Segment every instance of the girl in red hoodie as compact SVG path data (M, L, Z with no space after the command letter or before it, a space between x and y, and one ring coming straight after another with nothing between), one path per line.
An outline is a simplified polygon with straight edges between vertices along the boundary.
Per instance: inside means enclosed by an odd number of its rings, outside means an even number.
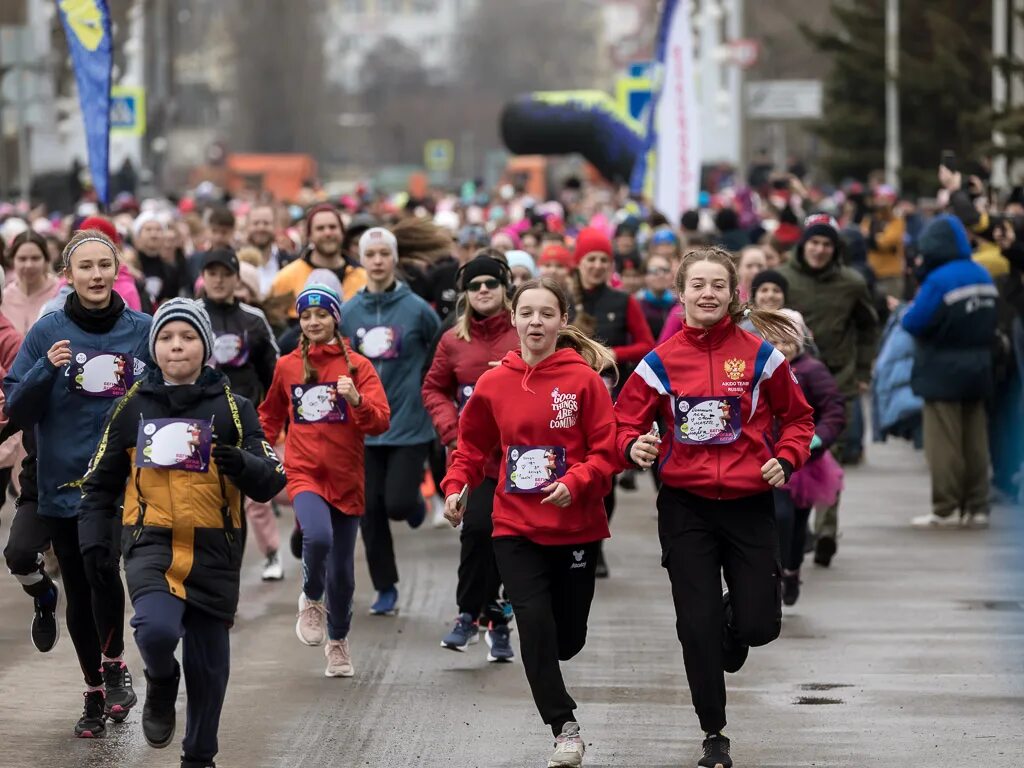
M350 629L354 588L354 552L360 517L364 511L364 436L383 433L389 428L390 409L381 383L370 361L351 350L347 341L340 336L340 298L331 288L312 284L299 293L296 303L302 335L300 347L277 361L272 384L258 412L266 434L276 436L287 423L284 463L288 490L303 537L302 555L304 580L295 632L301 642L314 647L323 644L326 636L326 677L352 677L354 672L347 635Z
M423 402L431 417L442 443L452 451L456 449L459 415L481 375L496 365L509 351L519 348L519 336L509 319L511 274L507 265L487 255L479 255L461 268L455 282L462 292L456 304L462 311L454 327L443 333L422 387ZM489 648L488 662L510 662L514 656L509 637L508 621L498 600L501 581L495 561L491 539L493 530L491 516L498 475L499 455L495 450L486 464L483 480L468 497L467 513L460 532L461 549L456 596L459 612L452 629L441 642L442 647L460 651L478 640L478 617L486 616L488 622L487 643Z
M499 479L493 507L493 545L498 567L517 619L524 665L538 711L556 737L556 748L548 766L582 766L584 747L573 712L577 706L565 688L558 661L574 657L583 648L594 589L597 546L609 534L603 499L621 462L616 455L614 418L609 391L597 372L611 364L609 351L568 324L568 304L563 287L549 277L523 283L512 300L512 319L520 339L520 350L508 353L499 366L482 374L460 417L457 447L443 484L447 517L455 526L461 521L460 492L477 487L484 479L486 466L495 449L500 449Z
M749 647L768 644L781 630L781 581L772 489L782 486L807 459L814 432L813 415L782 352L735 325L746 315L761 334L773 338L798 338L799 332L784 315L763 310L744 310L739 303L737 274L730 254L716 247L688 252L675 280L684 311L684 328L648 354L627 381L616 403L619 451L643 469L658 460L662 484L657 501L663 566L668 570L691 697L705 736L699 767L731 768L730 741L721 733L726 724L724 671L736 672L743 663ZM672 429L663 441L649 429L658 414ZM728 592L720 592L723 571Z

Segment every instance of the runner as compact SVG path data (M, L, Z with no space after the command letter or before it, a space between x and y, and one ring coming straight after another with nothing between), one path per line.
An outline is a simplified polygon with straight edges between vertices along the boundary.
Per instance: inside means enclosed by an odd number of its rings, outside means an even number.
M97 229L76 232L62 253L64 274L72 288L62 309L48 314L32 326L4 383L7 416L15 427L35 432L38 456L38 505L19 505L5 553L12 572L35 601L31 638L39 651L50 651L57 640L52 630L59 591L41 567L40 553L51 543L59 562L67 604L66 621L86 681L85 710L74 731L81 737L103 736L106 717L122 722L137 700L123 656L124 595L118 568L119 553L114 548L109 557L84 560L79 550L79 480L84 474L113 399L123 395L150 359L146 341L152 318L127 308L113 287L121 256L114 243Z
M366 440L366 511L360 522L370 574L378 597L370 609L373 615L394 615L398 610L398 574L389 520L406 520L413 529L421 525L427 512L419 487L434 431L422 402L421 385L428 354L441 323L431 307L395 277L398 258L396 238L384 228L371 228L360 239L361 262L367 273L367 284L341 310L341 330L359 352L371 360L383 384L391 410L390 429Z
M508 294L511 278L510 269L499 260L480 254L461 269L457 285L460 291L456 325L443 334L422 387L423 400L442 442L451 451L456 450L459 415L481 375L497 364L509 351L519 348L519 336L509 319L511 304ZM500 578L494 556L491 515L499 474L500 456L495 452L487 463L482 482L469 496L466 516L460 532L461 549L456 596L459 613L452 629L441 642L442 647L463 651L478 640L479 618L487 617L488 662L510 662L514 655L509 638L508 621L499 602Z
M149 352L157 367L130 388L112 411L84 482L79 524L81 553L87 561L107 561L118 548L110 523L119 513L123 517L125 571L134 611L135 640L145 664L147 691L142 723L145 740L154 748L168 747L176 730L175 702L182 670L174 657L179 641L183 641L182 663L186 685L186 725L181 768L212 768L218 748L218 727L229 675L230 655L229 631L237 609L244 536L241 505L243 494L266 502L284 487L284 475L275 453L265 439L252 402L233 393L226 375L203 364L212 355L214 339L209 318L198 300L172 298L158 308L149 333ZM108 571L104 591L121 591L120 574Z
M548 768L583 765L584 745L574 713L576 703L566 690L559 663L575 656L584 646L594 587L598 543L609 536L603 500L618 464L614 443L615 424L609 392L597 372L612 364L610 352L568 324L569 303L560 284L549 277L525 282L512 300L512 318L521 342L520 350L507 353L500 366L482 375L460 418L457 449L443 484L447 516L454 526L464 519L458 500L463 488L475 489L484 481L488 459L497 448L502 452L493 515L495 557L519 626L524 667L539 714L557 739ZM556 483L549 482L549 451L554 449Z
M296 633L300 641L309 646L323 645L326 637L326 677L350 677L355 674L348 640L355 583L354 566L356 536L364 507L364 435L380 434L388 428L390 411L382 385L369 360L351 350L339 333L340 299L337 293L323 284L306 287L296 300L302 334L301 347L279 360L270 390L259 412L266 434L278 435L286 424L285 461L289 492L301 530L304 583L300 594Z
M47 245L44 238L32 230L26 230L14 238L7 251L6 260L12 281L4 286L3 313L11 322L23 337L39 317L42 307L57 295L60 286L57 276L51 273L47 260Z
M795 338L798 332L785 316L760 310L742 310L738 298L738 280L731 254L716 247L688 252L677 275L676 285L685 313L683 330L648 354L627 381L616 403L619 449L640 468L649 468L660 455L659 529L664 567L668 570L691 697L705 735L699 767L730 768L729 741L722 732L726 724L724 671L735 672L742 666L750 646L766 645L778 636L781 626L780 577L772 488L782 486L807 458L813 434L812 412L795 381L784 356L767 343L735 326L747 314L760 333ZM659 413L673 428L664 441L648 430ZM729 405L730 429L721 428L722 404ZM770 447L774 421L778 424L779 439ZM720 591L723 571L728 592Z

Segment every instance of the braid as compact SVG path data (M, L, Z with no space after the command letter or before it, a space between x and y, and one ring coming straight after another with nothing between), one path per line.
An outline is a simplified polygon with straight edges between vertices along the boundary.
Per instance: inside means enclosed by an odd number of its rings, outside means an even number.
M306 335L302 333L301 346L301 351L303 364L304 378L304 383L309 384L318 380L318 372L310 363L308 354L310 345L310 341Z
M339 330L336 327L335 332L335 336L342 351L348 367L349 374L354 378L357 370L351 359L347 346Z

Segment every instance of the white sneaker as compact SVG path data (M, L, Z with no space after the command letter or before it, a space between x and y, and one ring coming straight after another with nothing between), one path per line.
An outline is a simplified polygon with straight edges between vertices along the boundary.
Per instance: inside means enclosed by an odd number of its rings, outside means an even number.
M450 524L444 515L445 508L444 503L439 493L436 493L431 497L430 502L432 509L432 517L431 524L434 529L449 528Z
M949 529L961 527L961 521L959 515L953 513L944 517L931 513L917 516L911 519L911 523L912 527L922 529Z
M556 737L556 743L554 752L548 762L548 768L580 768L583 764L583 759L585 747L579 732L579 725L571 720L563 725L562 733Z
M276 551L268 555L264 564L261 577L263 581L277 581L283 579L283 567L279 555Z
M965 527L975 529L987 529L990 524L989 514L984 512L970 513L964 517L963 524Z
M304 593L300 593L298 604L298 614L295 631L298 638L302 643L311 646L318 646L323 644L325 640L326 609L323 601L309 600Z
M325 654L327 661L325 672L325 677L354 677L354 667L351 660L349 644L347 638L339 641L328 640L325 649Z

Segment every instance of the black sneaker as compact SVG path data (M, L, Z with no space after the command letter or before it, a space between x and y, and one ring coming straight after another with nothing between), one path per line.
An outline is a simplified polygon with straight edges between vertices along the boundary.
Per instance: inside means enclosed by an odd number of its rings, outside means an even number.
M723 602L722 651L723 668L725 672L734 673L741 669L746 660L749 650L749 646L740 642L736 639L732 629L732 623L733 613L728 590L724 590L722 598Z
M175 704L180 680L180 669L177 665L173 677L160 679L151 677L146 672L147 689L142 718L143 731L147 742L151 747L159 749L167 747L174 738L176 726ZM181 764L185 764L184 757Z
M603 552L603 547L599 546L597 551L595 569L595 578L602 579L608 578L610 574Z
M125 664L120 661L109 661L101 663L106 695L105 714L114 722L119 723L124 721L127 717L131 708L137 703L137 696L132 687L132 677Z
M620 488L623 490L631 492L637 490L636 474L636 470L628 469L621 473L618 483Z
M56 582L52 582L50 593L42 598L34 598L34 614L31 625L30 635L33 644L39 652L46 653L52 650L56 646L60 635L60 623L57 615L61 601L61 590Z
M798 600L800 593L800 584L801 584L799 571L790 572L786 571L782 577L782 601L787 606L793 606Z
M730 748L730 739L720 734L714 734L705 738L702 744L704 755L698 762L698 768L732 768L733 763L729 754Z
M80 738L98 738L104 736L106 731L104 709L104 692L101 690L87 691L84 695L85 702L83 714L76 725L75 730L75 735Z
M183 756L180 763L180 768L216 768L216 765L214 761L202 761L190 760Z
M815 547L814 562L818 565L825 567L829 567L832 559L837 551L837 545L834 537L826 536L818 536Z
M290 550L294 557L299 560L302 560L303 537L301 529L296 524L290 537Z

